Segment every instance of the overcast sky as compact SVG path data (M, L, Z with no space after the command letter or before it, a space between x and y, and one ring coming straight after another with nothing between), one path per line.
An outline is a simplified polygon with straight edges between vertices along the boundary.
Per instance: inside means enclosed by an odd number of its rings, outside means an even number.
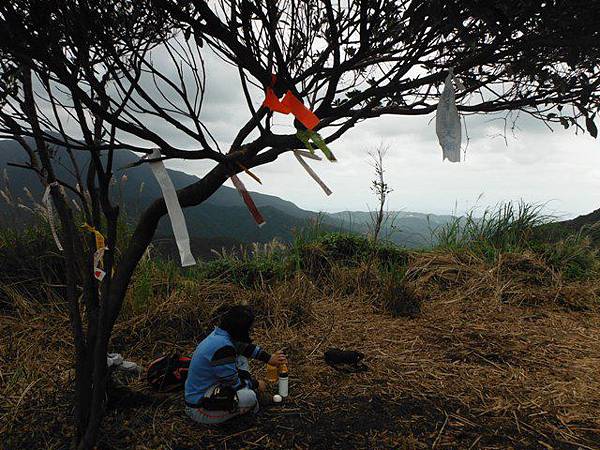
M362 122L330 146L340 162L335 163L310 161L311 166L334 192L329 198L307 175L291 154L285 154L272 164L253 169L263 182L262 187L245 175L241 175L248 189L275 195L291 201L303 208L318 211L366 210L375 202L370 188L373 170L367 153L382 143L390 148L385 160L386 180L394 191L389 198L389 209L444 214L465 211L475 207L482 208L504 201L523 199L528 202L547 203L547 211L562 217L571 217L600 208L600 141L558 126L552 132L542 123L523 115L517 123L518 129L503 136L504 123L493 116L467 116L465 120L470 140L467 147L465 160L457 165L443 160L435 132L435 123L432 115L425 117L386 116ZM202 119L226 150L233 137L249 116L237 72L210 56L207 60L207 91ZM208 170L210 164L196 161L169 161L168 167L201 176ZM283 132L293 133L292 117L275 113L275 122ZM187 146L178 133L164 131L169 141L176 145ZM261 105L263 94L255 91L254 99L256 108Z

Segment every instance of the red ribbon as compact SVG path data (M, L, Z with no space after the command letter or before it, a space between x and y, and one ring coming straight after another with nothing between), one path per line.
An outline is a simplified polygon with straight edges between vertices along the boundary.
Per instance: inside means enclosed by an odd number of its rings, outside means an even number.
M230 177L235 187L242 197L244 202L255 221L258 225L260 227L266 223L265 220L256 206L252 198L245 187L241 180L235 174Z

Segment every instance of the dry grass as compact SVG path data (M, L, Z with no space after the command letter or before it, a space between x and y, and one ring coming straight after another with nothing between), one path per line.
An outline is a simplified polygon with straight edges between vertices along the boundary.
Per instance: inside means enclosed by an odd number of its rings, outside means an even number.
M284 347L291 358L291 398L281 406L266 406L257 418L236 421L222 428L208 429L194 424L184 416L181 395L158 395L147 389L143 380L130 380L128 386L113 388L101 441L102 448L324 448L600 448L600 321L597 283L566 283L531 254L505 255L492 265L467 254L418 253L411 256L404 288L422 301L421 313L412 318L394 318L373 301L383 289L357 269L334 269L329 280L300 276L287 282L251 291L225 284L187 282L169 294L153 299L144 311L126 310L114 333L113 349L144 365L160 353L177 349L189 352L209 325L211 315L222 303L247 302L254 305L260 314L255 339L271 351ZM0 432L6 448L64 448L68 443L71 381L70 344L67 316L57 307L46 312L23 304L13 314L0 317L0 389ZM352 376L335 372L321 360L327 347L342 347L365 352L370 371Z

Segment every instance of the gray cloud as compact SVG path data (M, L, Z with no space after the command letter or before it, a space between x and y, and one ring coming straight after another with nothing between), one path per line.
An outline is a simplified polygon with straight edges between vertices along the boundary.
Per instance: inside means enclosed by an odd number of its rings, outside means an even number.
M370 189L372 172L367 152L382 142L391 147L386 160L387 179L394 191L390 197L389 208L439 213L460 212L477 206L482 207L510 200L522 200L539 203L549 202L546 210L564 216L574 216L600 207L600 145L588 135L577 135L572 131L556 127L554 132L527 115L521 115L513 134L509 128L505 142L503 114L489 115L470 115L465 117L469 138L465 161L459 164L443 163L432 117L382 117L359 124L331 146L340 162L334 163L310 161L311 165L334 191L332 197L326 197L317 185L309 178L291 155L284 155L272 164L254 169L264 182L262 186L243 176L248 189L280 196L308 209L331 211L350 209L365 209L374 202ZM206 53L207 86L205 103L201 117L222 146L227 148L238 130L250 116L236 70ZM211 167L211 163L196 161L170 161L167 166L201 176ZM181 134L157 122L152 124L175 144L184 147L191 145ZM293 132L292 118L276 114L274 120L279 132ZM252 88L253 105L258 108L263 100L261 91Z

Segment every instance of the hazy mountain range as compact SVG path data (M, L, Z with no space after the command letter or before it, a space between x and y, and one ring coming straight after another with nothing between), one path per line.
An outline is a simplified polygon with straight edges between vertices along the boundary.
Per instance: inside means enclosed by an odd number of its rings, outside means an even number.
M253 192L252 197L268 222L262 228L257 228L236 189L223 186L200 206L184 209L189 232L196 251L206 255L211 248L219 248L252 242L265 242L277 238L282 241L288 241L292 238L294 230L307 226L310 221L318 218L325 229L366 233L371 220L369 212L353 211L325 214L301 209L293 203L275 196ZM8 165L8 163L23 163L27 161L25 153L15 141L0 140L0 169L3 174L0 186L4 192L0 199L0 226L19 226L31 219L31 212L15 206L19 203L29 206L40 201L43 190L38 178L32 171ZM160 189L149 167L145 165L126 169L122 168L138 160L139 156L130 151L120 150L115 153L114 164L116 182L111 191L114 201L119 203L128 220L132 221L156 198L161 195ZM400 244L412 247L431 244L431 229L444 224L453 217L409 212L394 212L389 214L395 220L388 220L380 236ZM74 183L73 166L63 147L53 147L56 172L60 178ZM198 177L178 171L168 170L176 188L181 188L197 181ZM168 218L164 217L159 224L157 239L171 240L171 229ZM84 172L89 164L88 152L75 152L75 158ZM32 194L27 194L25 188Z

